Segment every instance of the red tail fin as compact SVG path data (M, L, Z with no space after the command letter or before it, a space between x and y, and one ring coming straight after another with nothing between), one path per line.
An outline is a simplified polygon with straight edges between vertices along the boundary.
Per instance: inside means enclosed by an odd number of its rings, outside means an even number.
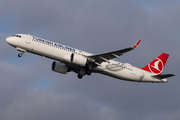
M161 74L165 66L167 60L169 56L169 54L164 53L163 52L160 56L155 59L150 63L146 66L142 68L140 69L142 69L149 72L154 73L158 75L162 75Z

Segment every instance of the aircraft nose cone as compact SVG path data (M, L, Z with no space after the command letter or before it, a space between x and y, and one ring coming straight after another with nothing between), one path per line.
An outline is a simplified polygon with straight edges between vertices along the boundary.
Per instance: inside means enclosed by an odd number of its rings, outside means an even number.
M7 37L9 38L6 38L6 42L9 44L13 43L12 42L12 38L11 37Z

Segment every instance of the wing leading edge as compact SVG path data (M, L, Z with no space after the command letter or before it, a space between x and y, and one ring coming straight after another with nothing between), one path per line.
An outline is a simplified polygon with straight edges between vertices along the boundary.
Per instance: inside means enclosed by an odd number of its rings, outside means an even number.
M89 56L87 56L88 60L90 63L93 63L97 66L101 66L99 65L103 62L109 62L110 59L119 58L120 58L120 56L127 52L128 52L136 48L141 41L140 39L139 41L134 44L133 46L123 49L111 52L101 54Z

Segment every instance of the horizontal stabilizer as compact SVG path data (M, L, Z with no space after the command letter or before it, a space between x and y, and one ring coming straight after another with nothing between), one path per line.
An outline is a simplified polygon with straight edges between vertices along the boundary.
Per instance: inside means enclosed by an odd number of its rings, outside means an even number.
M153 75L152 77L156 78L157 79L162 79L170 77L175 76L174 74L165 74L163 75Z

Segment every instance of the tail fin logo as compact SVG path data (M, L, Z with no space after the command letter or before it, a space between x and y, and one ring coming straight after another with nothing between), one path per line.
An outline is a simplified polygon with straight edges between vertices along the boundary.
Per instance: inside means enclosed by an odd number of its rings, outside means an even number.
M157 74L161 74L163 70L164 66L164 65L161 59L157 58L154 60L154 61L149 64L148 63L149 70L153 73Z
M144 67L142 68L140 69L142 69L149 72L159 75L161 75L162 72L164 68L166 63L169 56L169 54L163 53L155 59L150 63Z

